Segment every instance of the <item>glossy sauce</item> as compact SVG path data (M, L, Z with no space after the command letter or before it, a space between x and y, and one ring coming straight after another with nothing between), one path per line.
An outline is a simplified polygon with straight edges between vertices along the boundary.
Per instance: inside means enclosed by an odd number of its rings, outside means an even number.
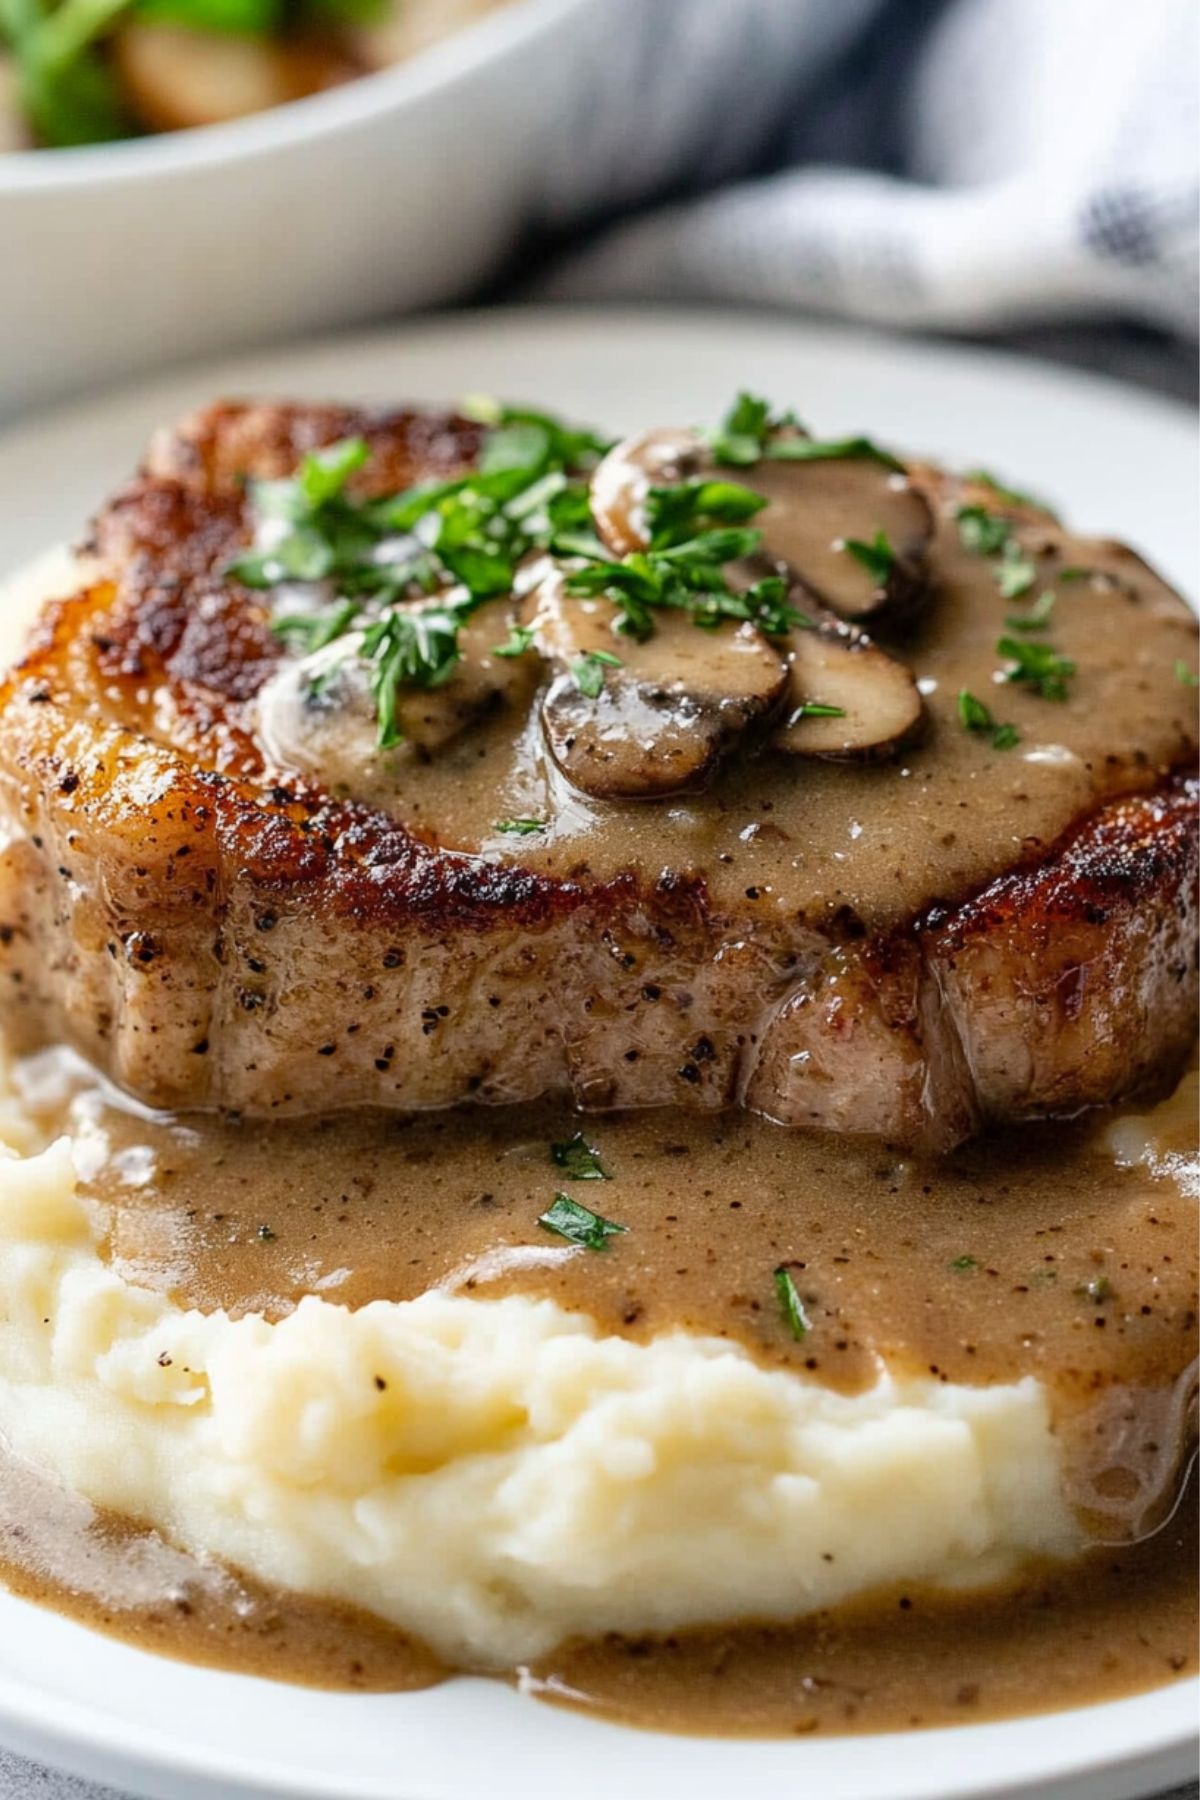
M734 1338L767 1366L787 1366L848 1391L871 1382L880 1356L896 1371L987 1383L1033 1373L1047 1384L1077 1507L1098 1546L1077 1564L1035 1567L989 1596L889 1590L784 1629L747 1626L570 1645L515 1677L527 1691L667 1729L750 1734L883 1729L1062 1707L1154 1685L1195 1667L1192 1513L1174 1508L1188 1454L1197 1275L1186 1104L1159 1168L1116 1168L1103 1126L1047 1127L968 1148L937 1169L899 1160L878 1144L792 1135L754 1121L653 1115L610 1119L585 1128L610 1180L573 1180L552 1156L579 1126L569 1109L402 1118L371 1114L279 1127L137 1118L109 1103L77 1066L51 1057L26 1066L25 1097L47 1126L71 1124L114 1266L185 1304L282 1315L309 1291L351 1306L444 1285L480 1298L521 1290L592 1312L604 1331L642 1338L673 1325ZM184 1558L153 1535L39 1488L36 1478L0 1463L0 1572L13 1588L167 1654L321 1686L397 1689L426 1685L446 1673L428 1653L379 1621ZM628 1229L601 1254L570 1246L537 1224L559 1189ZM771 1271L788 1263L812 1325L803 1343L792 1340L778 1311Z
M1197 734L1195 696L1175 671L1195 661L1195 618L1135 554L1118 545L1070 535L1051 525L1023 528L1018 536L1039 570L1034 588L1020 600L1005 599L997 585L996 562L963 548L953 519L941 521L930 554L934 591L920 625L898 638L875 634L915 672L928 716L921 741L889 762L859 765L791 756L768 747L738 747L706 791L663 800L593 800L572 788L545 752L537 711L501 710L429 757L407 746L389 757L364 756L361 719L348 713L355 794L441 844L494 854L552 875L605 879L620 871L702 873L716 905L751 914L763 932L852 908L869 930L907 920L932 901L958 898L1058 838L1076 819L1108 798L1153 785L1163 772L1193 760ZM1057 594L1049 629L1035 637L1078 665L1064 700L1045 699L1026 684L1002 682L997 642L1048 588ZM957 696L968 689L1021 734L1017 747L999 751L960 723ZM495 830L498 820L543 819L546 828L515 841ZM343 775L347 758L332 753L331 776Z

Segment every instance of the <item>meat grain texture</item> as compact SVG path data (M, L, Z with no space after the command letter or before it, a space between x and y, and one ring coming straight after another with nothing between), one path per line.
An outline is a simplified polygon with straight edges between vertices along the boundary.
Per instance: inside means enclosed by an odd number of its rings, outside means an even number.
M997 874L968 892L929 892L908 919L877 929L847 908L763 910L716 892L710 869L672 860L667 822L660 867L595 868L586 854L550 871L516 839L481 855L269 760L256 730L255 698L283 654L262 602L223 573L250 530L244 477L286 475L306 450L359 432L372 448L361 491L387 492L471 466L479 428L451 416L221 404L158 440L140 474L98 516L91 545L96 580L47 609L0 697L0 799L7 837L0 861L0 960L18 1049L66 1038L144 1102L167 1108L222 1108L257 1117L368 1105L409 1110L570 1092L582 1108L747 1106L787 1125L870 1133L928 1149L945 1148L989 1122L1075 1112L1169 1077L1193 1041L1197 1001L1194 725L1168 719L1156 744L1123 760L1084 815L1037 853L997 851ZM1120 551L1159 623L1190 644L1187 610L1129 553ZM946 503L942 478L916 471L935 504Z

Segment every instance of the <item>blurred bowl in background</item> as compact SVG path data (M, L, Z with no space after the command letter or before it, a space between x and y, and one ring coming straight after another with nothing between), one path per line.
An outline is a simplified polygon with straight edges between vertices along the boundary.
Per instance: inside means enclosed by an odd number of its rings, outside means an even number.
M522 220L564 60L585 53L581 16L604 0L511 0L476 23L393 68L235 122L89 148L0 155L0 308L5 336L0 359L0 415L192 355L233 348L433 304L468 289L499 260Z

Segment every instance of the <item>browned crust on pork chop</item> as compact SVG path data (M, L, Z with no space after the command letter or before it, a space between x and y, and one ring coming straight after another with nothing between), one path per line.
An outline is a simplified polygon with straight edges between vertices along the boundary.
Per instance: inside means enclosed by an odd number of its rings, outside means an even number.
M988 1120L1079 1110L1151 1082L1178 1062L1194 1029L1197 859L1194 786L1145 769L1141 792L1108 804L1038 858L886 935L864 936L852 918L767 925L754 913L717 910L702 878L560 877L427 844L394 819L266 766L250 703L281 654L260 604L222 572L247 533L244 476L287 474L304 450L358 432L376 452L363 488L384 492L470 466L479 429L452 417L321 408L220 406L156 443L146 469L100 515L92 544L105 578L47 611L28 654L0 694L0 799L11 833L0 863L0 960L19 1046L66 1038L151 1104L284 1114L366 1104L413 1108L571 1092L583 1107L747 1104L788 1124L866 1131L941 1148Z

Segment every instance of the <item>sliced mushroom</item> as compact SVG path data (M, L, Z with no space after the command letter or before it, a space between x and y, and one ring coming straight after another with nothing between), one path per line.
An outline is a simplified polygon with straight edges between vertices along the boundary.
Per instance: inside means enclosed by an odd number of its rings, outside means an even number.
M539 675L534 658L498 658L492 652L508 635L509 601L498 599L469 616L459 635L461 658L449 680L437 687L402 689L397 698L396 719L404 740L392 750L379 748L376 708L370 685L370 666L359 654L363 631L349 632L313 655L284 663L258 695L258 726L269 755L282 766L311 773L333 788L360 794L386 782L387 771L414 756L434 756L500 705L529 706Z
M770 713L785 693L789 673L782 655L753 627L730 622L710 631L696 626L686 614L664 610L655 616L656 633L644 643L615 632L616 609L605 599L580 599L567 595L563 573L555 571L525 601L522 617L555 672L542 706L543 729L553 758L573 786L598 798L659 796L702 787L724 751L752 722ZM594 695L583 690L589 675L602 685Z
M786 567L815 599L845 619L903 618L921 601L928 586L927 552L934 533L934 517L927 499L902 474L869 455L826 457L802 460L764 458L748 469L718 470L698 433L660 428L631 437L614 447L595 470L591 486L592 513L601 538L616 556L648 547L647 500L651 489L711 474L738 481L766 498L768 504L752 521L763 537L760 562L733 570L730 580L740 586L763 575L766 565Z
M876 760L888 757L913 739L923 721L923 703L911 671L860 632L840 621L824 618L809 629L794 629L788 643L789 683L783 722L773 735L772 744L790 753L836 760Z
M650 537L646 506L651 487L673 485L695 476L707 459L706 447L697 433L683 429L655 428L621 441L602 459L593 473L590 485L591 510L598 534L614 556L621 557L646 548Z
M788 567L808 591L840 617L857 622L886 616L894 621L910 615L928 590L927 552L934 533L934 518L926 498L910 485L905 476L868 457L760 462L748 474L746 483L770 502L753 522L763 532L763 555Z

